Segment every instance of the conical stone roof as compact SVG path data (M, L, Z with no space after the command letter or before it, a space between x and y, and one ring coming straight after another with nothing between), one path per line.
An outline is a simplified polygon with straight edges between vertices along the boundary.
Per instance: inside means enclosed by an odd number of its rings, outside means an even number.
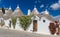
M8 10L3 16L3 19L5 20L9 20L7 19L11 18L11 14L14 12L10 9L12 8L10 6Z
M35 6L31 14L38 15L36 14L40 14L39 13L36 7Z
M24 16L23 12L20 10L19 6L17 6L17 7L13 13L12 14L13 17L17 17Z
M11 17L11 15L13 12L10 6L6 14L7 15L10 17Z

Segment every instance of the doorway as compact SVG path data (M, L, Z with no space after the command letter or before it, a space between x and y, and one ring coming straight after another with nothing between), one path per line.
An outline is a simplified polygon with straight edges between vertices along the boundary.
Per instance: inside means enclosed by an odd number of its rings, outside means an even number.
M33 32L36 32L37 30L37 20L33 20Z

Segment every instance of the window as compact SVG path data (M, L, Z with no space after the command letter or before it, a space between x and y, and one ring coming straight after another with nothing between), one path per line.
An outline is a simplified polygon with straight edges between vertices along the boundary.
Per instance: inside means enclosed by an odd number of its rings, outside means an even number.
M45 20L42 21L45 23Z

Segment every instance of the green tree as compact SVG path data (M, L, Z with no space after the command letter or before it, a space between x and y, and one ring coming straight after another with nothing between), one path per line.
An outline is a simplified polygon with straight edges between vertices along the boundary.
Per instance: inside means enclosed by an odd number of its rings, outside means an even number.
M29 26L31 23L31 17L29 16L21 16L23 17L19 17L19 20L21 25L24 30L26 30Z
M11 19L11 20L14 30L16 25L16 19L18 18L14 17Z

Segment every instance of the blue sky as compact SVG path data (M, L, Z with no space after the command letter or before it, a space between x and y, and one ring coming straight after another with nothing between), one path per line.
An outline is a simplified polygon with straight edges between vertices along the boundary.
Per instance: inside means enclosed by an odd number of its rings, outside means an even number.
M39 12L45 11L43 10L47 9L51 15L55 16L60 15L60 0L0 0L0 9L1 7L8 8L11 6L12 10L15 10L17 6L17 3L24 14L27 14L28 10L27 12L28 9L34 10L33 9L36 4L36 8L37 8Z

